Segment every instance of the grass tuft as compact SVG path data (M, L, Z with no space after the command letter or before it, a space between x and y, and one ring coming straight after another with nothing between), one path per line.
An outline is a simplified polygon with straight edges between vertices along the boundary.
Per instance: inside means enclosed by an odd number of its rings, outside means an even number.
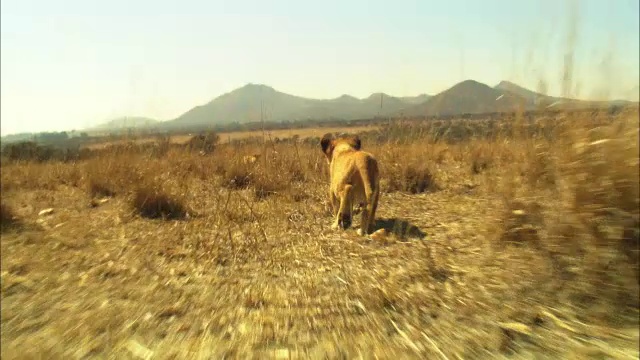
M8 205L4 203L0 203L0 229L3 231L16 227L19 223L19 222L12 208Z
M475 144L471 151L470 157L471 163L471 172L476 175L481 173L489 169L493 164L494 160L494 156L492 147L488 144Z
M243 164L237 163L232 163L222 168L221 172L222 174L222 186L231 189L245 189L249 187L254 181L255 175L248 166Z
M389 175L387 186L387 191L392 192L397 191L406 192L412 194L417 194L436 191L440 189L435 173L429 164L422 162L424 163L404 164L396 166L393 173Z
M174 195L169 194L160 189L148 185L144 185L137 188L134 192L130 202L131 207L141 216L145 218L171 220L184 219L187 215L187 209L184 200Z

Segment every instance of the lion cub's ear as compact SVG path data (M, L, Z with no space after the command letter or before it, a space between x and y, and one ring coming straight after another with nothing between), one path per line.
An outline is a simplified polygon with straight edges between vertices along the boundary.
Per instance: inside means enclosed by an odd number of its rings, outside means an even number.
M331 133L326 133L322 138L320 143L321 145L322 150L325 155L329 156L333 146L333 137Z

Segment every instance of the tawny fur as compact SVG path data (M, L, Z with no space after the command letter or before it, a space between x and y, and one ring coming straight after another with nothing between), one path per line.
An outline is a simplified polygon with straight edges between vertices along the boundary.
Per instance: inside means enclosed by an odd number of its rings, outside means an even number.
M361 204L361 222L358 234L362 235L369 234L372 230L375 223L375 215L377 208L379 196L379 173L378 162L371 153L361 150L361 140L356 136L335 138L328 133L321 139L321 147L329 165L330 177L329 198L334 218L332 229L342 228L346 229L350 227L352 222L353 208L356 204Z

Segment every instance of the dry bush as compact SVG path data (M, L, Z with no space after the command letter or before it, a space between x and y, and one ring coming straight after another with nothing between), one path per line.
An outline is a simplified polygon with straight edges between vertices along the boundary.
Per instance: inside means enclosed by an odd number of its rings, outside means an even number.
M597 254L597 263L592 264L594 279L613 273L620 281L626 272L624 268L630 266L636 276L636 280L640 280L638 276L638 227L640 216L640 191L639 150L637 118L626 118L617 123L583 131L578 130L573 135L573 151L568 154L563 171L566 178L566 186L569 193L570 208L580 223L590 235L590 250ZM637 288L628 289L637 298ZM615 262L616 266L611 268L610 262ZM612 284L620 282L615 280Z
M171 148L171 140L170 136L162 134L157 136L154 144L153 142L150 149L150 156L153 158L162 158L167 155Z
M39 190L43 189L50 190L55 190L61 185L71 186L75 187L80 186L82 178L82 173L78 165L74 164L51 161L53 162L41 163L8 164L2 167L1 176L1 187L2 191L10 191L15 189L34 190Z
M262 165L257 167L252 184L253 192L256 199L262 200L272 195L285 193L292 189L292 175L287 168L282 168L282 169L275 164L269 164L267 168Z
M293 182L306 182L307 180L308 175L302 167L298 162L291 162L286 170L287 170L287 174L289 179Z
M188 211L183 199L175 195L170 194L161 188L159 184L155 183L148 183L136 187L130 200L130 206L141 216L147 218L155 219L159 218L167 220L184 219L187 215Z
M576 211L585 211L593 215L604 209L617 209L630 215L638 212L639 200L639 189L638 134L637 119L630 119L610 126L592 129L574 134L573 151L568 157L565 172L571 183L571 189L574 194L574 204Z
M638 237L640 196L639 152L637 119L632 117L618 118L613 123L596 127L580 118L568 118L572 126L558 126L562 131L553 143L543 139L516 143L523 158L502 170L507 186L503 187L504 215L489 225L496 231L496 240L530 244L548 256L558 273L554 279L564 284L558 296L564 296L563 301L569 301L579 309L589 309L592 315L604 317L611 321L619 321L618 317L631 307L635 312L639 307L638 297L639 283ZM538 199L545 199L541 204Z
M88 189L89 194L93 197L111 197L117 195L116 187L109 183L109 182L102 178L96 177L95 175L89 178Z
M450 149L446 147L442 147L442 148L436 151L435 162L438 164L444 164L452 161L453 160L453 156Z
M177 191L175 184L181 183L186 187L188 178L194 176L194 169L201 170L200 168L195 168L187 153L183 152L174 153L168 151L159 159L150 153L150 157L136 154L104 153L99 157L89 160L84 167L87 191L91 197L102 196L123 196L134 211L143 217L149 218L180 219L186 217L188 210L182 191Z
M391 192L398 191L406 192L412 194L417 194L427 192L437 191L439 187L434 173L430 166L426 163L415 163L413 164L407 164L397 165L393 168L393 172L388 178L387 187L387 191Z
M441 189L436 172L437 166L431 157L439 155L427 146L413 145L411 146L401 146L383 147L378 150L377 158L378 158L385 183L384 190L388 192L406 192L412 194L437 191Z
M524 243L534 244L537 247L540 240L540 228L543 224L542 205L534 200L530 199L514 198L510 198L505 205L501 235L500 239L501 241L520 245Z
M535 143L528 142L524 147L527 154L524 156L528 159L524 163L526 167L524 170L529 181L530 186L542 188L555 187L558 176L559 166L557 156L557 152L549 142L544 141Z
M24 142L12 143L2 146L2 160L6 163L18 163L41 162L56 161L67 162L79 160L83 155L77 145L64 144L60 143L56 145L46 145L31 141L22 141Z
M208 154L213 153L219 141L219 135L214 132L209 132L194 136L185 144L185 148L190 152L200 152L204 154Z
M236 148L234 155L225 154L221 156L216 153L216 168L215 172L221 176L221 183L223 187L237 190L251 188L256 199L263 199L271 195L289 192L293 184L305 182L320 177L322 170L319 165L319 157L315 157L309 153L310 149L300 149L289 144L270 147L264 152L251 147ZM256 153L265 154L266 158L260 158L257 162L245 164L241 160L243 154L253 154Z
M218 164L220 172L222 176L222 186L231 189L243 189L247 188L254 183L256 167L250 165L242 164L241 162L232 160L228 163L222 163Z
M264 181L266 182L255 183L253 186L253 191L255 198L261 200L266 198L272 195L274 195L286 189L286 187L283 183L279 183L272 181Z
M104 154L104 155L90 160L84 165L85 179L85 185L90 196L114 196L120 194L126 193L136 185L141 180L141 176L138 170L135 166L140 164L143 160L139 156L131 155Z
M324 159L319 149L319 145L301 147L296 144L285 144L277 147L277 154L272 158L272 162L269 164L270 170L274 171L282 178L281 181L288 183L302 183L317 179L322 177L322 162Z
M472 144L470 154L471 170L473 174L479 174L487 170L494 164L495 160L495 152L496 148L495 144L487 143L477 143Z
M162 158L158 159L143 157L139 157L132 163L136 164L135 171L141 176L147 173L164 174L169 178L173 179L179 182L187 183L194 179L207 182L214 182L219 176L223 174L225 167L229 162L225 156L204 156L190 151L184 147L172 146L166 154Z
M12 208L8 205L4 203L0 203L0 228L3 232L8 229L16 227L19 223L16 217Z

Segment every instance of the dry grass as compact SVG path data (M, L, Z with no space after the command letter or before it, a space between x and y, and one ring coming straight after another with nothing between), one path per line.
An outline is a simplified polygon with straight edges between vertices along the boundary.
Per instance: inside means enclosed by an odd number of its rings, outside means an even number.
M471 156L471 169L474 174L479 174L484 171L488 169L492 164L496 157L494 153L496 150L496 146L491 146L495 144L481 143L476 146L472 147Z
M8 229L13 228L19 223L14 212L12 208L2 202L0 205L0 229L4 231Z
M154 219L159 218L169 220L180 219L184 219L188 213L185 205L182 199L167 193L152 184L145 184L138 187L134 192L130 202L132 208L139 213L142 217Z
M427 132L400 145L363 141L363 147L380 159L383 187L376 227L386 229L390 235L366 239L355 236L355 230L332 232L326 199L327 167L318 145L270 144L264 147L220 145L208 156L172 148L161 154L105 154L76 164L32 163L2 165L2 229L6 211L30 226L2 233L2 358L141 357L152 353L154 358L391 358L493 358L512 355L531 358L638 358L638 231L639 223L638 112L611 119L556 118L547 138L516 134L447 144ZM242 164L242 155L263 154L254 164ZM38 215L40 209L53 208L52 214Z
M356 132L372 130L378 128L374 126L354 126L350 127L326 127L312 128L290 129L270 130L265 132L266 138L277 139L291 138L297 136L301 138L316 137L320 137L327 132ZM131 142L141 144L157 142L155 137L148 136L146 137L141 137L125 140L107 140L96 143L87 144L86 148L97 150L104 149L111 146L118 145L124 145ZM253 138L262 138L263 132L257 131L239 131L220 133L220 139L222 143L228 143L229 141ZM195 137L192 135L174 135L168 139L171 144L187 144Z

